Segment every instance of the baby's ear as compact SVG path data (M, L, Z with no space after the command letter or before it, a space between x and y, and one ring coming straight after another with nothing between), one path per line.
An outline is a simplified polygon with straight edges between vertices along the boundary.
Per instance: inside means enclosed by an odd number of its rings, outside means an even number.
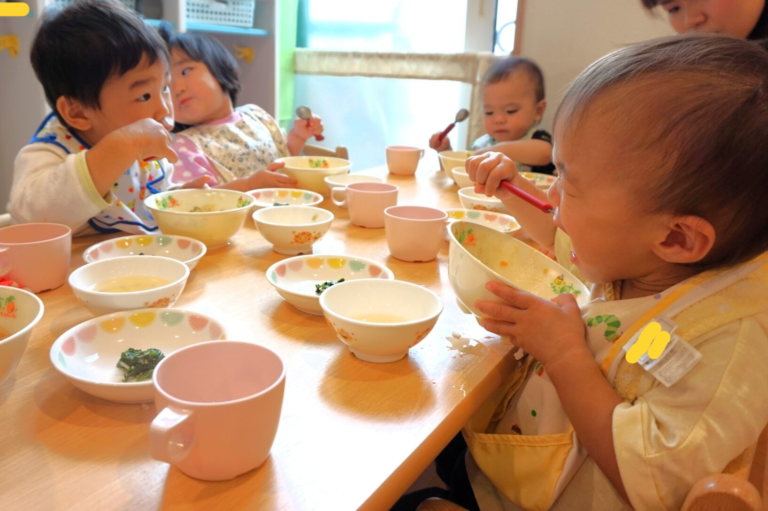
M536 108L536 117L535 115L536 122L540 122L542 119L545 112L546 108L547 105L546 100L542 100L537 103Z
M708 221L700 217L690 215L686 216L673 217L668 225L668 230L665 239L653 248L656 255L666 262L680 264L694 263L702 260L711 251L716 239L715 229Z
M72 128L79 131L86 131L93 127L87 111L83 106L81 102L75 99L64 96L60 96L56 102L56 109L63 120Z

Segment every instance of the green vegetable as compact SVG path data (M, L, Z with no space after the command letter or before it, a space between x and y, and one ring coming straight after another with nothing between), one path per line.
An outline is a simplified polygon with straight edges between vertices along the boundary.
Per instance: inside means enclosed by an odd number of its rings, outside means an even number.
M328 281L321 284L316 284L316 291L315 291L317 295L321 295L323 291L336 284L344 282L346 280L343 278L337 281Z
M153 371L156 366L165 356L160 350L153 348L144 351L131 348L123 352L117 365L119 369L123 370L124 374L123 382L127 382L131 378L135 378L136 382L144 381L152 377Z
M273 206L288 206L291 204L287 203L273 203Z

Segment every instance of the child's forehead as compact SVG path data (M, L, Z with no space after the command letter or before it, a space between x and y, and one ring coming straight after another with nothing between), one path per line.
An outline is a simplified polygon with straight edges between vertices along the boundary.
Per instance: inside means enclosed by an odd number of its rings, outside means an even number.
M131 89L139 85L151 82L158 82L163 80L169 73L168 65L163 57L159 56L152 63L150 57L144 55L138 65L121 75L116 74L110 77L105 84L105 87L120 89Z
M536 84L526 72L522 71L517 71L512 73L499 82L486 84L483 90L484 103L487 105L502 105L508 103L519 103L525 101L530 101L535 102L536 98Z
M183 50L179 48L173 48L171 51L171 65L174 66L191 62L195 61Z

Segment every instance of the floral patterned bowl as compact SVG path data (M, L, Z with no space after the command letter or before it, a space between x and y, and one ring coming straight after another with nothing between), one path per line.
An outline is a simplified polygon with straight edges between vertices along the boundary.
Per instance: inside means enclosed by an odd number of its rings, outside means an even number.
M18 364L25 350L33 330L44 314L44 305L38 297L31 293L17 288L0 286L0 384L10 376Z
M501 200L495 197L488 197L483 194L476 193L473 186L460 189L458 193L461 204L465 209L503 213L507 214L508 212Z
M187 189L158 193L145 199L145 205L151 212L163 234L187 236L201 241L210 249L224 246L242 227L255 199L248 194L232 190L216 189Z
M154 389L151 378L140 382L133 381L123 382L123 372L116 367L122 352L130 348L142 350L157 348L166 356L181 348L201 342L226 339L225 329L219 322L202 314L172 309L165 310L145 309L134 311L116 313L92 319L72 328L60 336L51 346L50 359L55 369L66 377L78 388L91 395L119 403L134 403L151 402L154 398Z
M282 162L286 165L277 171L297 180L300 188L325 195L329 195L329 190L324 181L325 177L333 175L345 174L349 173L352 164L349 160L333 157L299 156L294 156L276 159L275 163Z
M514 238L484 225L461 221L456 221L449 225L450 246L449 251L449 280L462 310L480 317L485 317L474 305L478 301L502 302L486 288L487 281L496 281L530 293L545 299L550 299L564 292L572 293L580 305L584 305L589 299L588 288L564 268L533 248Z
M120 257L137 255L142 256L158 256L170 258L183 262L192 270L206 253L207 249L203 243L197 240L181 236L149 235L129 236L108 240L89 247L83 254L83 258L88 264L96 261Z
M404 281L376 279L366 279L346 282L332 286L320 295L320 304L327 320L339 338L357 358L365 361L383 363L397 361L406 356L409 349L424 339L435 325L443 309L443 304L437 295L424 287Z
M305 190L280 188L269 188L265 189L258 189L246 192L255 199L251 211L254 212L259 209L274 206L317 206L324 200L323 196L317 193Z
M296 255L311 252L313 244L325 235L329 229L334 218L332 213L321 208L302 206L288 207L266 208L259 210L253 214L254 222L264 238L273 245L273 250L279 254Z
M320 295L316 293L316 285L320 285L326 282L337 282L341 279L348 281L366 278L378 278L394 280L394 273L382 264L363 258L341 255L328 255L318 256L311 255L294 257L274 264L265 272L269 282L286 301L301 311L311 314L323 315L319 302Z
M543 190L548 190L556 180L557 178L553 176L546 174L530 172L520 172L520 175L526 179L532 181L534 185Z
M448 216L449 223L456 220L461 220L472 223L484 225L503 233L510 233L518 231L521 227L514 217L500 213L491 213L467 209L447 209L445 211Z
M173 306L182 293L190 273L188 266L180 261L163 257L150 258L141 256L126 256L94 262L81 267L71 273L69 283L76 297L95 315L100 315L120 311L147 308L161 308ZM109 281L115 286L128 286L136 284L137 279L143 280L144 290L136 291L94 290L98 286L103 286ZM156 286L148 288L151 284Z

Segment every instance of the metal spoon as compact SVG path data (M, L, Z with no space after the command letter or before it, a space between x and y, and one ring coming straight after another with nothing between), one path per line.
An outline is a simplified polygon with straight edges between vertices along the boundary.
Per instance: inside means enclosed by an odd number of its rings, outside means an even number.
M312 117L312 112L308 107L304 106L300 106L296 108L296 113L297 117L306 121L307 121L308 127ZM315 136L315 141L323 141L325 137L319 134Z
M438 137L438 142L442 142L442 141L455 126L458 123L463 121L468 118L470 112L466 109L461 109L456 113L455 121L448 126Z

